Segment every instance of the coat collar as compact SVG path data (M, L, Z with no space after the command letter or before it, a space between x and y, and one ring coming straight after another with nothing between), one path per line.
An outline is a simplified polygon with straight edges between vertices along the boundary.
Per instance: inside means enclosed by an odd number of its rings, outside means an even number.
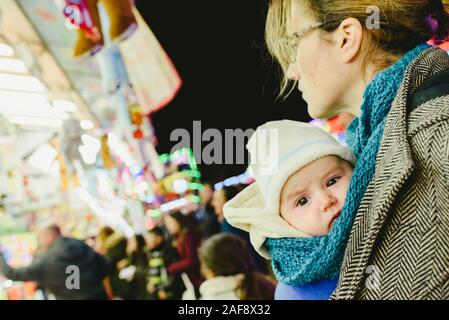
M244 274L240 274L232 276L220 276L204 281L201 285L199 290L202 296L207 298L225 296L231 296L235 295L237 298L237 290L244 278Z
M433 112L428 113L432 116L420 121L418 120L411 122L412 116L408 117L407 107L409 99L419 86L429 77L448 68L449 68L449 57L446 52L438 48L430 48L424 52L411 62L406 71L403 81L393 102L392 107L387 117L382 141L377 158L376 170L373 180L375 184L374 188L373 205L377 206L374 211L377 216L378 224L378 228L383 223L398 191L412 173L415 168L409 141L410 133L418 131L430 123L435 119L441 119L442 113L445 113L440 110L435 110L435 106L423 105L422 108L434 108ZM449 117L447 113L444 116Z
M415 170L415 164L413 160L411 147L409 142L411 130L415 132L436 120L441 118L445 111L448 118L448 107L440 106L443 111L435 110L435 105L425 104L419 107L412 115L408 116L407 105L411 96L422 83L430 76L449 68L449 58L443 50L436 48L430 48L413 60L407 68L403 81L393 102L392 107L387 117L380 148L376 160L376 167L374 176L365 193L355 220L362 220L365 224L363 233L357 236L364 238L357 243L360 247L352 249L351 258L353 277L347 279L351 288L355 286L359 288L363 279L375 242L391 208L397 197L399 191ZM414 114L424 111L423 107L433 109L424 117L418 117L425 119L420 121L416 119L411 123Z

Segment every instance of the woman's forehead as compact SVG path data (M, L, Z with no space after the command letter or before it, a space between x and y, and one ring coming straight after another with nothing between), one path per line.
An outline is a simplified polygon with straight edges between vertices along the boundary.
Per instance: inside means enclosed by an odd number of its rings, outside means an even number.
M289 35L291 35L296 32L303 28L307 27L309 25L315 21L309 11L300 1L291 0L290 12L286 14L288 14L288 18L286 22L286 30Z

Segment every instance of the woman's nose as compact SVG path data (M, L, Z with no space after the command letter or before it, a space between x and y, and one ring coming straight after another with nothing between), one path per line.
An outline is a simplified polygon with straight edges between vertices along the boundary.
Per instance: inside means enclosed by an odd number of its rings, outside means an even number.
M298 81L300 78L298 69L295 63L291 63L289 66L287 71L287 75L288 79L295 81Z

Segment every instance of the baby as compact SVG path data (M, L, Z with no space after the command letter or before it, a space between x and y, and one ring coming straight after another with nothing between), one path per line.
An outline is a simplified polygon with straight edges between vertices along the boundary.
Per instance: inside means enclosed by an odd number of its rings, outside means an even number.
M285 238L311 238L324 236L330 233L342 211L346 195L351 179L353 166L356 160L350 149L339 144L333 137L317 126L294 121L286 120L271 122L259 127L247 145L251 159L250 168L256 181L227 203L224 208L224 214L229 223L250 233L251 242L260 255L268 259L272 258L265 242L268 238L274 239ZM327 299L335 288L337 279L324 279L332 282L317 281L312 284L308 278L303 281L298 281L302 286L297 288L285 286L284 291L293 290L292 296L301 299ZM299 254L287 248L285 259L287 261ZM277 288L277 298L287 298L285 294L280 296ZM272 262L282 265L282 260ZM270 150L268 155L261 150ZM271 170L266 169L267 164ZM312 266L313 262L307 261Z

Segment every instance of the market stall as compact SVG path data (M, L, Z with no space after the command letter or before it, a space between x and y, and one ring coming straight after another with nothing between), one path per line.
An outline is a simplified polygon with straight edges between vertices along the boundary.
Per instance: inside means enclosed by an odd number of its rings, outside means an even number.
M46 223L57 223L66 235L84 240L96 234L100 228L107 225L128 237L144 232L155 225L160 213L198 202L199 174L191 156L183 151L175 155L159 156L155 149L157 139L151 121L151 114L168 104L178 92L182 82L173 64L140 14L128 1L111 1L5 0L0 2L0 125L0 243L9 263L15 267L28 264L36 249L35 228ZM0 299L38 299L43 298L33 284L14 283L0 278ZM129 15L124 21L115 8L119 3ZM168 169L167 158L179 167Z

